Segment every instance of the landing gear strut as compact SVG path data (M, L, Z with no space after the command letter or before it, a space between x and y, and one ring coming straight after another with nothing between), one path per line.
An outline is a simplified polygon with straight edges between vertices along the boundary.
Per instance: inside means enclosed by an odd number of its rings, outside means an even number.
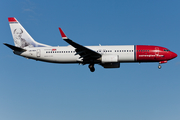
M94 64L89 64L89 68L91 72L94 72L95 71Z
M161 69L161 65L159 63L158 68Z

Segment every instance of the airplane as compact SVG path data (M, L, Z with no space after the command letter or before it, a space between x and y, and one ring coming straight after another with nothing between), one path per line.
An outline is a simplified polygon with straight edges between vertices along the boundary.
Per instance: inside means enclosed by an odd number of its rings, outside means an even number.
M102 45L96 46L84 46L77 43L68 38L62 30L60 27L59 30L63 40L67 42L70 46L50 46L45 44L39 43L34 40L17 20L17 19L13 17L9 17L8 19L10 27L14 41L15 46L5 43L3 44L13 50L13 53L17 55L22 56L28 59L33 59L39 61L49 62L54 63L76 63L84 65L87 64L91 72L92 72L96 71L95 70L94 64L98 64L105 68L120 68L120 63L139 62L139 63L144 62L157 62L159 63L158 68L161 69L161 64L166 63L167 63L167 61L177 57L177 54L164 47L157 46L151 45L115 45L100 46Z

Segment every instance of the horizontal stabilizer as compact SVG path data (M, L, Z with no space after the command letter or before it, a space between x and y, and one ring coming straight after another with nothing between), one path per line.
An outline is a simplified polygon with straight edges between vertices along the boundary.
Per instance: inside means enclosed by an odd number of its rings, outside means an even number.
M26 50L19 47L14 46L6 43L2 43L11 49L15 51L23 52L26 51Z

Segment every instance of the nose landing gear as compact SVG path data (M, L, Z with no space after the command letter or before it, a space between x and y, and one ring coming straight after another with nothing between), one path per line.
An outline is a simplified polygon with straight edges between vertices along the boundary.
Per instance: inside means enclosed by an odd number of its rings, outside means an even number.
M158 68L161 69L162 68L160 64L167 63L167 61L159 61L159 65Z
M89 64L89 66L88 66L91 72L94 72L95 71L94 64Z
M160 70L162 66L159 64L158 67Z

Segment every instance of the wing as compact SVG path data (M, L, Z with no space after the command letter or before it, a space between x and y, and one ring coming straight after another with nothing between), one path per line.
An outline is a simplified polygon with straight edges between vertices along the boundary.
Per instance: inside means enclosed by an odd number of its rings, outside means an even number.
M75 49L76 53L75 55L79 54L80 55L80 59L81 57L85 63L87 62L96 60L101 57L101 54L100 54L95 51L88 48L77 43L73 41L68 38L67 37L64 33L61 28L59 28L62 38L68 43L75 48L77 49Z

